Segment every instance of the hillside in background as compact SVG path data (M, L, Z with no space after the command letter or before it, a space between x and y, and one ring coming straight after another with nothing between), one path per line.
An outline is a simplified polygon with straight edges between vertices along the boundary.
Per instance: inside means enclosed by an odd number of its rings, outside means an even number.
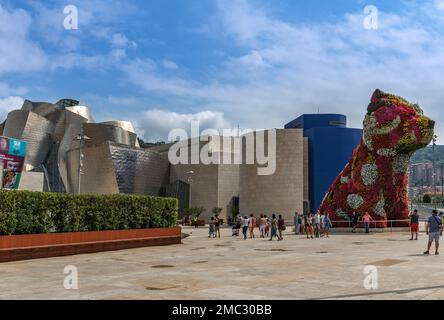
M411 164L423 163L428 162L432 163L433 161L433 147L431 146L426 147L426 148L418 150L411 159ZM435 158L436 164L443 162L444 162L444 145L437 145L435 149Z

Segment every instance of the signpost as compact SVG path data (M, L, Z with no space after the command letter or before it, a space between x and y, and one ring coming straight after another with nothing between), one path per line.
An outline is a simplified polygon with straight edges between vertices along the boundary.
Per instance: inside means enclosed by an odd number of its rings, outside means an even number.
M25 156L26 156L27 142L11 138L5 137L0 136L0 188L11 189L18 189L23 168Z

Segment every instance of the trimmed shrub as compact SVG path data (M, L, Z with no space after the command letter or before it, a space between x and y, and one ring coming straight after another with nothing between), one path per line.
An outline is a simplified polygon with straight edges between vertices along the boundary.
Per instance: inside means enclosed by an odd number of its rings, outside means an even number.
M173 198L163 198L146 196L126 195L81 195L58 193L47 193L23 191L12 191L0 190L0 235L37 234L55 232L69 232L115 230L120 230L150 228L161 228L175 226L178 216L178 200Z

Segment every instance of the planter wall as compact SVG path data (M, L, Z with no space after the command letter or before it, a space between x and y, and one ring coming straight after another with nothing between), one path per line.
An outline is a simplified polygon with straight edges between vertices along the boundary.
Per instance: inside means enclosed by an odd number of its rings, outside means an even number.
M181 244L181 227L174 228L148 229L107 231L84 232L76 232L45 234L0 236L0 262L13 261L40 258L71 255L97 252L118 250L141 247Z

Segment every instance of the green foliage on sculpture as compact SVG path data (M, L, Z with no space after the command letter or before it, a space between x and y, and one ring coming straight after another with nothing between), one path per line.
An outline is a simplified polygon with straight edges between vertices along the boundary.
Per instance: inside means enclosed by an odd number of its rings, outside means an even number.
M115 230L171 227L176 225L178 214L178 199L130 195L80 195L60 193L46 193L22 191L10 191L0 190L0 235L37 234L55 232L69 232Z
M343 220L354 211L361 215L367 212L371 214L374 220L381 221L380 225L385 225L385 220L403 220L408 218L408 201L407 197L408 171L410 159L416 151L427 146L433 138L435 122L424 115L422 110L418 105L413 104L398 96L376 90L371 99L364 121L364 129L360 145L353 151L352 158L330 187L319 209L328 213L333 220Z

